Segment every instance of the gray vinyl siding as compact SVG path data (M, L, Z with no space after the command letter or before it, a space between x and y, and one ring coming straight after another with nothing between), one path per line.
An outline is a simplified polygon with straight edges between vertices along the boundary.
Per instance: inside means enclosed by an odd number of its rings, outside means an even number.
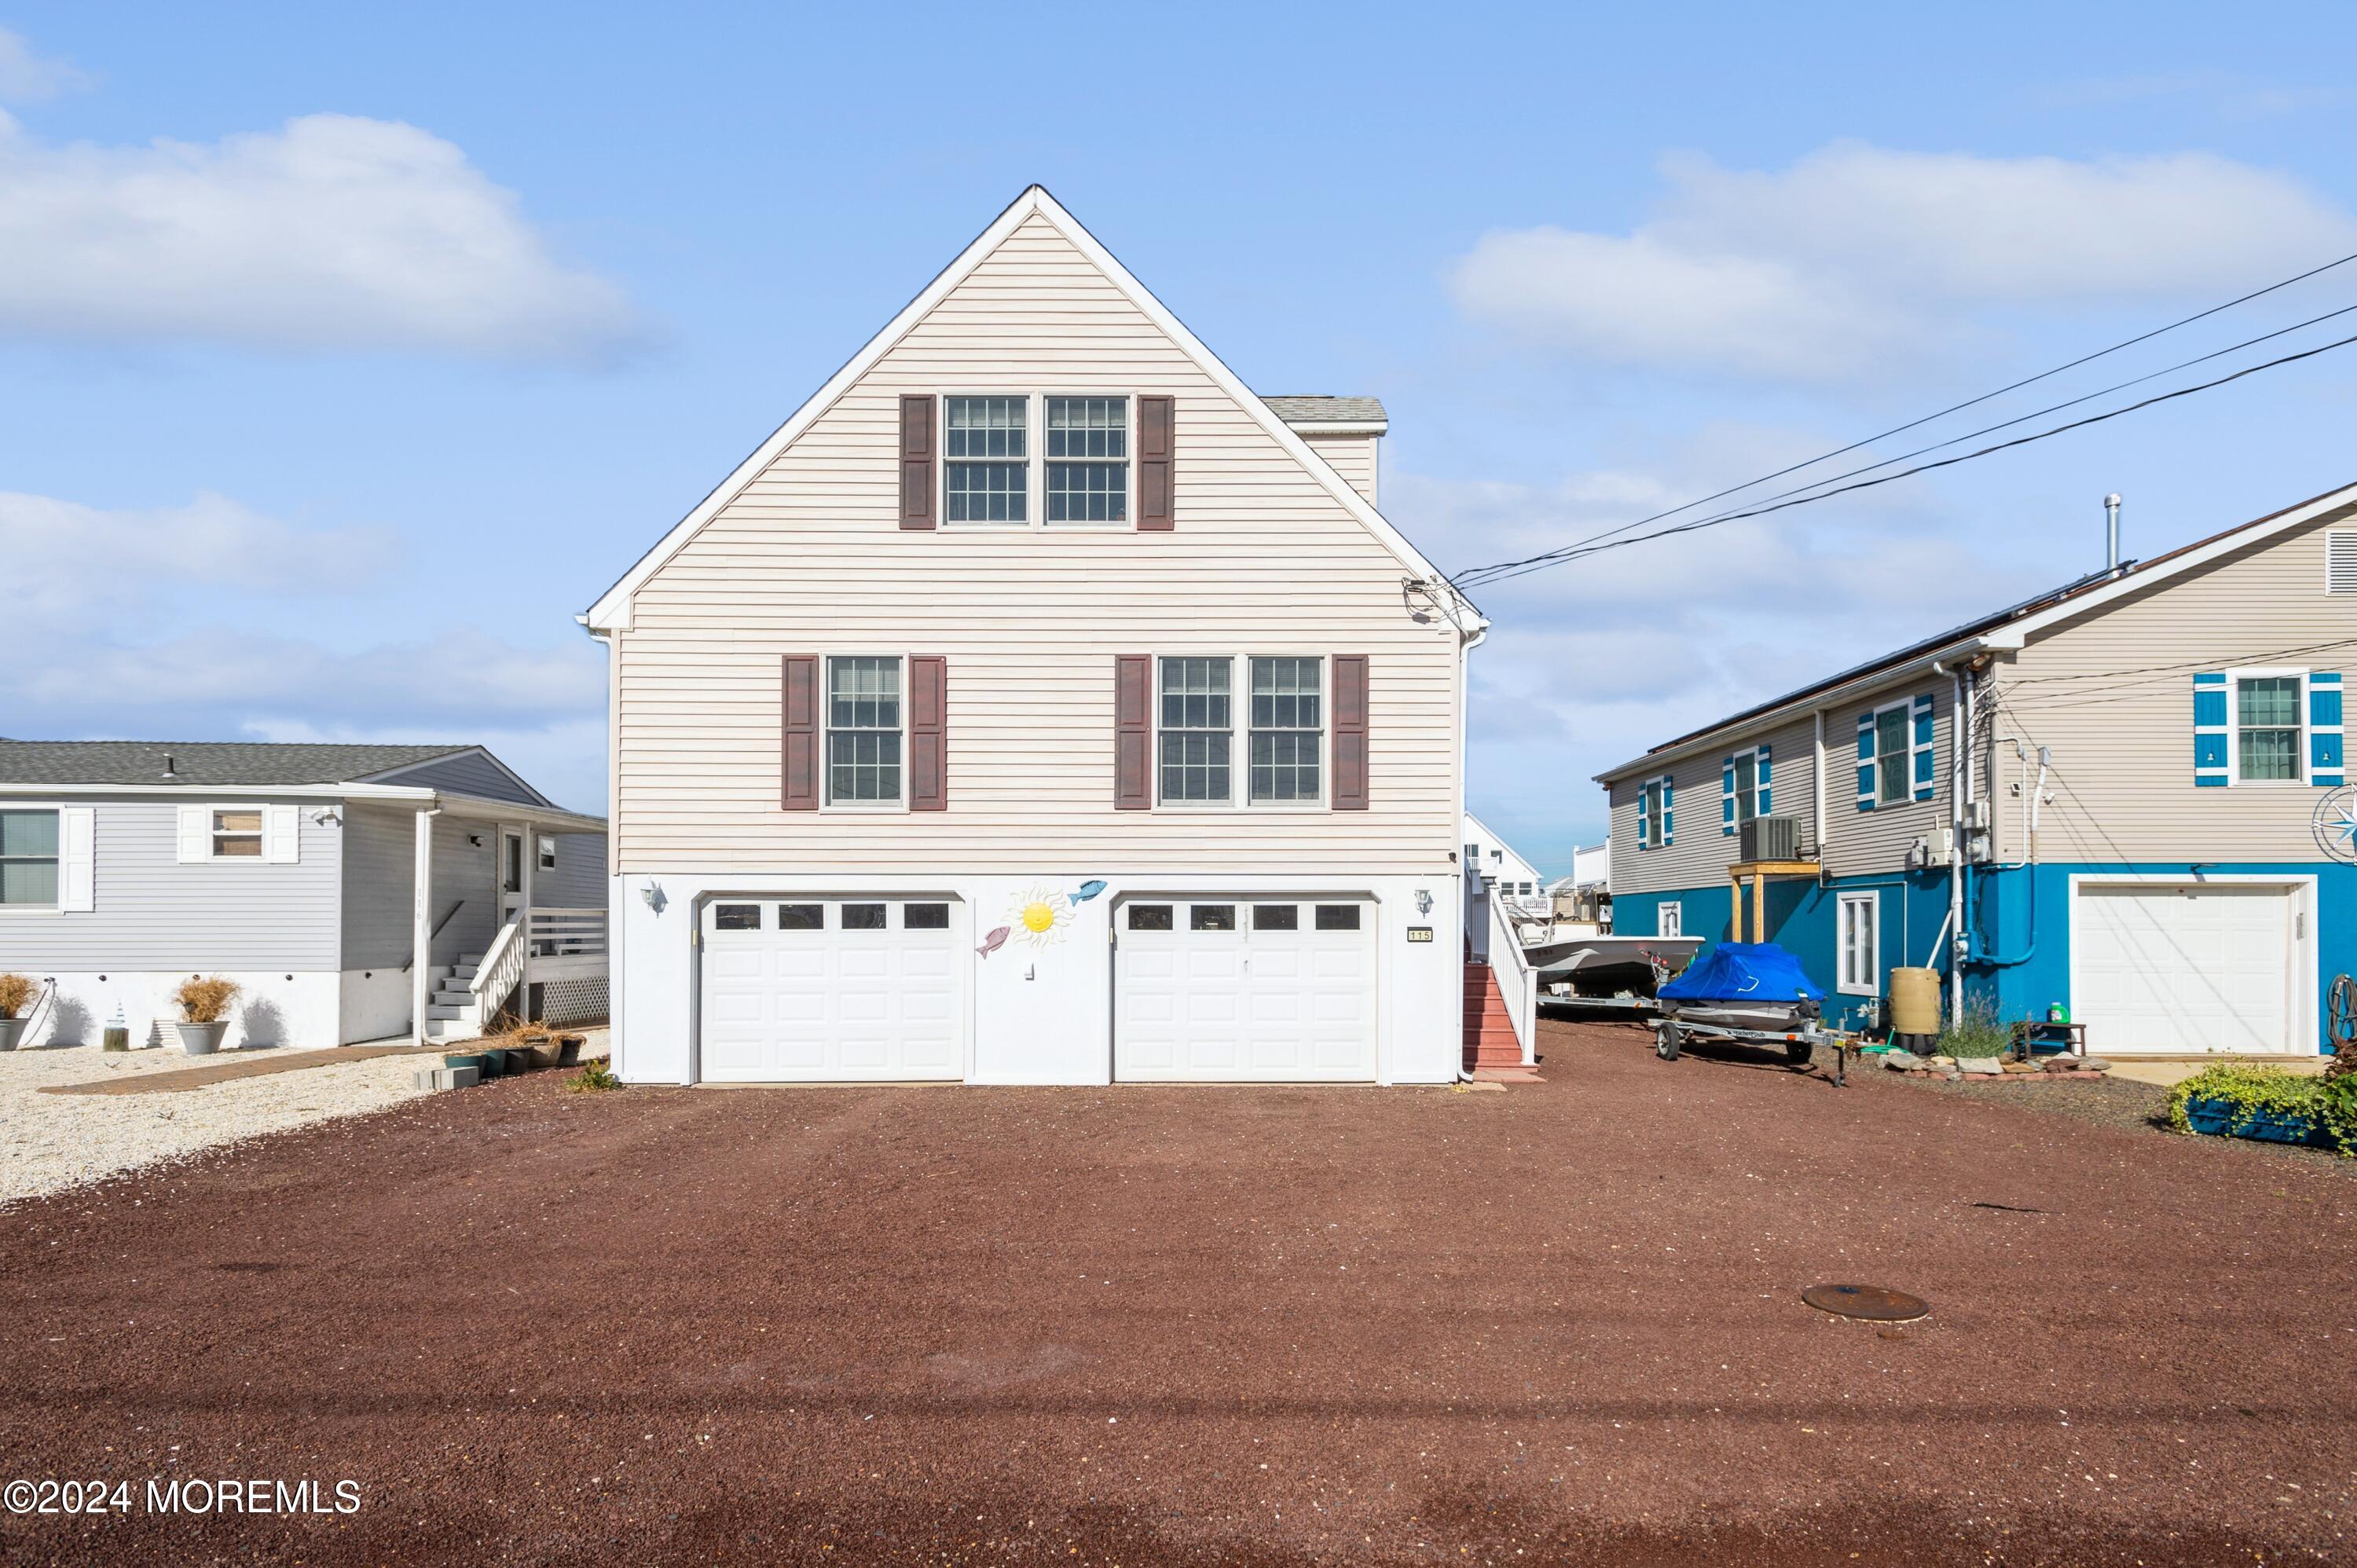
M86 913L0 909L0 969L37 974L63 972L227 971L331 972L339 968L339 895L341 880L340 829L312 820L330 803L314 799L302 802L297 862L285 865L242 859L178 865L176 800L81 797L70 803L93 807L93 909ZM220 796L222 804L250 804L269 800L266 791L248 791Z
M411 951L414 846L414 812L405 809L352 802L346 808L343 843L344 878L342 969L355 971L398 967L406 961Z
M1813 852L1814 732L1811 719L1805 717L1764 730L1732 733L1708 749L1611 782L1612 892L1639 894L1727 884L1741 841L1722 832L1723 762L1731 752L1767 744L1770 747L1771 775L1770 815L1799 819L1803 854ZM1667 771L1674 781L1674 831L1668 846L1638 849L1639 795L1644 780Z
M552 834L556 847L556 866L553 871L540 867L535 860L533 876L533 905L537 908L605 908L608 899L606 867L607 838L603 833Z
M374 778L371 782L438 789L484 799L530 804L546 803L482 753L470 752L406 768Z
M2044 862L2233 863L2312 862L2319 857L2309 822L2322 790L2307 785L2253 784L2198 789L2193 782L2191 673L2256 666L2341 671L2350 687L2343 724L2357 728L2357 599L2325 593L2326 532L2357 526L2357 505L2220 559L2215 564L2040 635L1995 671L1998 718L1980 788L1994 804L1999 854L2009 863L2027 857L2021 800L2009 789L2035 782L2037 746L2050 746L2050 802L2042 808L2035 854ZM2018 737L2031 752L2026 772L2013 751Z

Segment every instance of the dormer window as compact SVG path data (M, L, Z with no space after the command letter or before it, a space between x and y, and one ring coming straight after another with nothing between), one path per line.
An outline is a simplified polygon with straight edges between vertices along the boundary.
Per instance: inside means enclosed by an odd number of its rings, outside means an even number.
M952 394L942 398L942 516L947 526L1125 526L1133 518L1132 400L1126 396L992 394ZM1044 431L1044 452L1035 433Z

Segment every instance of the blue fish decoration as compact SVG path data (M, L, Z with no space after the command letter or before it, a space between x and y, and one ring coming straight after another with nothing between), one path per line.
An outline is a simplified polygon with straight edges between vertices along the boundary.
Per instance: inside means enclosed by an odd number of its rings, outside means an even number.
M976 950L978 955L985 959L1006 942L1010 928L1003 926L990 931Z
M1104 880L1091 880L1086 882L1075 892L1069 896L1071 904L1074 906L1095 897L1104 890L1107 885Z

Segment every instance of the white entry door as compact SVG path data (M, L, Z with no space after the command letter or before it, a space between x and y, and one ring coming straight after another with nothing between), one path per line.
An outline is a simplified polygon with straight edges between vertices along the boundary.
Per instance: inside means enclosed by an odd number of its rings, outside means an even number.
M2293 891L2280 885L2190 883L2080 885L2073 905L2073 1016L2087 1026L2089 1049L2097 1055L2282 1052L2304 1048L2294 1040L2293 961L2298 947L2300 914Z
M954 900L923 897L812 897L784 894L708 902L701 916L700 1062L705 1080L758 1082L962 1079L966 1074L962 975L968 949L964 906Z
M1321 900L1281 897L1159 899L1141 895L1115 911L1115 1078L1127 1080L1366 1081L1375 1078L1375 905L1365 900Z

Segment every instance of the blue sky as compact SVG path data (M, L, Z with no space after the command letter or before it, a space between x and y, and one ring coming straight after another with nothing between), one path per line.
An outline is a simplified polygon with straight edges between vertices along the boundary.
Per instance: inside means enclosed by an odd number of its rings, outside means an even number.
M568 804L602 808L602 661L570 620L1029 181L1044 182L1255 388L1383 397L1386 512L1451 570L1613 524L1763 472L2357 248L2357 101L2343 82L2357 17L2342 7L1979 7L1968 21L1869 8L1635 16L1631 8L1218 9L892 8L324 7L0 7L0 544L16 565L0 734L483 739ZM1594 771L1722 712L2099 564L2102 494L2125 492L2129 553L2143 555L2356 478L2357 349L2038 447L1769 520L1616 553L1482 595L1498 631L1477 657L1472 804L1547 869L1602 832ZM2356 265L2035 390L2050 402L2357 300Z

